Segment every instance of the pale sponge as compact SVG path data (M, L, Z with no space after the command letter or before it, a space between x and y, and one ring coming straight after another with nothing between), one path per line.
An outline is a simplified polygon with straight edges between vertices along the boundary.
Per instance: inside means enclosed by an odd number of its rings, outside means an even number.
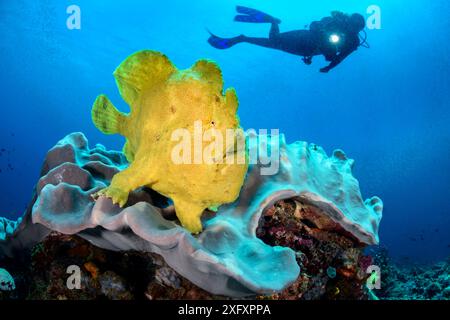
M194 234L203 230L200 218L205 208L216 208L222 204L234 201L238 196L247 171L247 164L245 160L245 147L237 148L239 137L244 136L236 114L238 103L235 91L229 88L223 95L223 81L221 71L215 63L207 60L199 60L190 69L178 70L165 55L154 51L144 50L136 53L127 58L114 73L121 96L130 107L131 111L128 115L119 112L105 95L101 95L96 99L92 111L92 117L95 124L101 131L107 134L119 133L127 138L123 151L131 165L114 177L110 186L98 192L96 196L107 196L115 203L124 206L131 191L143 186L147 186L172 199L174 203L177 216L184 227ZM200 140L200 160L193 157L185 157L186 161L182 163L174 161L173 152L181 142L173 139L177 131L194 140L196 134L226 137L229 131L236 131L231 140L222 143L214 150L211 163L203 158L203 151L214 142L211 136L208 141ZM188 145L188 151L196 152L191 145L192 141L181 141ZM232 154L236 160L223 161ZM239 163L238 158L244 159Z
M0 268L0 291L10 291L15 290L15 284L14 279L6 269Z
M328 157L320 146L303 142L286 144L283 137L271 138L265 142L256 136L249 136L249 153L268 148L279 149L280 157L275 157L279 169L275 175L261 175L263 163L268 163L264 157L260 157L260 163L251 165L239 198L234 203L221 206L216 214L203 216L205 231L195 237L175 222L164 219L166 209L159 208L152 198L140 197L131 201L130 206L124 209L112 204L110 199L103 197L94 203L90 195L109 184L110 179L128 164L121 153L107 150L99 145L91 148L83 134L73 133L61 140L47 155L34 197L23 218L16 222L0 218L0 255L16 256L22 254L46 237L52 231L77 235L91 241L94 245L111 250L135 250L159 253L171 267L195 284L212 293L238 297L259 294L269 294L283 289L298 278L299 271L294 250L266 244L255 235L262 213L280 199L301 198L302 202L320 209L322 213L336 222L362 243L373 244L378 243L378 228L382 214L383 203L375 196L363 202L357 181L351 174L353 160L347 158L341 150Z

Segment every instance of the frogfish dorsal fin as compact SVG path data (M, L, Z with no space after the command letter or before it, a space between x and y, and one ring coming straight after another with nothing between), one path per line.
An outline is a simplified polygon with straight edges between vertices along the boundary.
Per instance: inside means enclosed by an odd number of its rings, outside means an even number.
M139 99L141 94L145 89L162 82L168 79L177 69L165 55L159 52L148 50L142 50L131 55L123 62L119 66L115 71L114 74L118 88L122 97L127 103L132 108Z

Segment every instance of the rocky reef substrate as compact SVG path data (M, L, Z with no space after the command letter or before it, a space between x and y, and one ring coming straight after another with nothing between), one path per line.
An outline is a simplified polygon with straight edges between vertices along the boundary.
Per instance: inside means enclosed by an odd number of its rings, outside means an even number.
M182 276L169 266L159 254L134 251L118 252L99 248L78 236L51 232L44 240L33 247L28 258L20 260L8 258L2 260L3 265L12 272L16 280L17 290L2 293L0 297L11 299L121 299L227 299L228 297L212 294L200 288ZM269 244L289 247L296 252L296 260L302 270L295 282L283 291L265 295L255 295L246 297L252 299L329 299L333 300L346 299L367 299L365 264L370 262L371 258L363 254L363 245L328 218L321 215L316 208L307 206L296 200L284 200L276 203L265 211L258 224L257 237ZM67 272L68 266L78 266L81 271L81 289L68 289L67 282L70 276Z
M29 299L40 300L74 300L93 299L98 300L195 299L230 299L229 297L214 295L198 287L175 271L157 254L133 251L119 252L102 249L77 236L65 235L53 232L33 248L30 255L24 259L3 259L2 264L12 273L16 283L16 290L0 291L0 299L15 300ZM391 261L386 250L377 248L368 253L350 245L350 240L342 237L339 244L317 239L305 233L300 237L287 229L280 229L278 224L274 221L284 209L294 214L292 201L275 204L261 223L258 234L264 241L281 243L290 245L294 248L302 248L304 252L297 251L298 261L303 267L296 282L281 292L270 295L248 297L252 299L330 300L369 299L368 291L365 287L364 264L373 263L380 265L382 273L380 290L373 290L379 300L450 300L450 259L435 264L424 266L399 266ZM71 290L67 288L68 273L66 268L71 265L81 266L81 289ZM326 237L330 235L329 231L317 231ZM302 223L294 219L292 215L293 224Z
M381 286L380 290L376 290L377 297L380 299L391 300L450 300L450 257L443 261L432 264L424 264L420 265L411 263L405 264L394 263L390 257L386 248L382 248L376 247L368 253L372 256L375 264L380 266L381 274Z

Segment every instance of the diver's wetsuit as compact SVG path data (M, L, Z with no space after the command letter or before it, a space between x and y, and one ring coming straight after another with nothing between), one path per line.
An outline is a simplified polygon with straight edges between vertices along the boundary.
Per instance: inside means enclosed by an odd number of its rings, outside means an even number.
M346 26L344 19L345 15L337 13L332 17L323 18L322 20L311 23L309 30L297 30L280 33L279 26L280 20L259 11L253 9L237 6L237 12L245 14L236 16L235 21L259 23L271 23L269 38L249 37L242 35L232 38L221 38L212 34L208 41L214 48L223 49L229 48L239 43L249 43L265 47L279 50L303 57L303 61L307 64L311 64L313 56L324 55L327 61L331 61L329 65L321 69L322 72L327 72L336 66L357 49L360 44L360 40L357 32L351 32ZM339 43L333 44L330 40L330 34L335 34L339 35Z
M316 36L308 30L299 30L280 33L278 23L272 23L269 38L265 38L249 37L242 35L238 37L240 41L238 42L245 42L269 48L276 49L297 55L304 56L312 56L318 54L316 42L317 42Z

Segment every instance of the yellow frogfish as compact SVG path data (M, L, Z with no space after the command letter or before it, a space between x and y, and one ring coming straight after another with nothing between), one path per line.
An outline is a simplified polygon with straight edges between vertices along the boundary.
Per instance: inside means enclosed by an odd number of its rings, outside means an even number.
M166 56L156 51L144 50L131 55L115 70L114 75L121 96L131 109L128 115L119 111L105 95L97 96L92 109L92 119L97 128L106 134L122 134L126 139L123 151L129 163L128 167L115 175L108 187L96 193L94 197L105 196L111 198L114 203L122 207L126 204L130 192L144 186L155 190L173 201L177 217L185 228L194 234L202 231L201 215L206 208L213 210L223 204L233 202L238 196L244 181L248 166L244 134L240 126L237 114L238 100L234 89L230 88L223 93L223 81L221 70L214 62L207 60L199 60L190 69L178 70Z

